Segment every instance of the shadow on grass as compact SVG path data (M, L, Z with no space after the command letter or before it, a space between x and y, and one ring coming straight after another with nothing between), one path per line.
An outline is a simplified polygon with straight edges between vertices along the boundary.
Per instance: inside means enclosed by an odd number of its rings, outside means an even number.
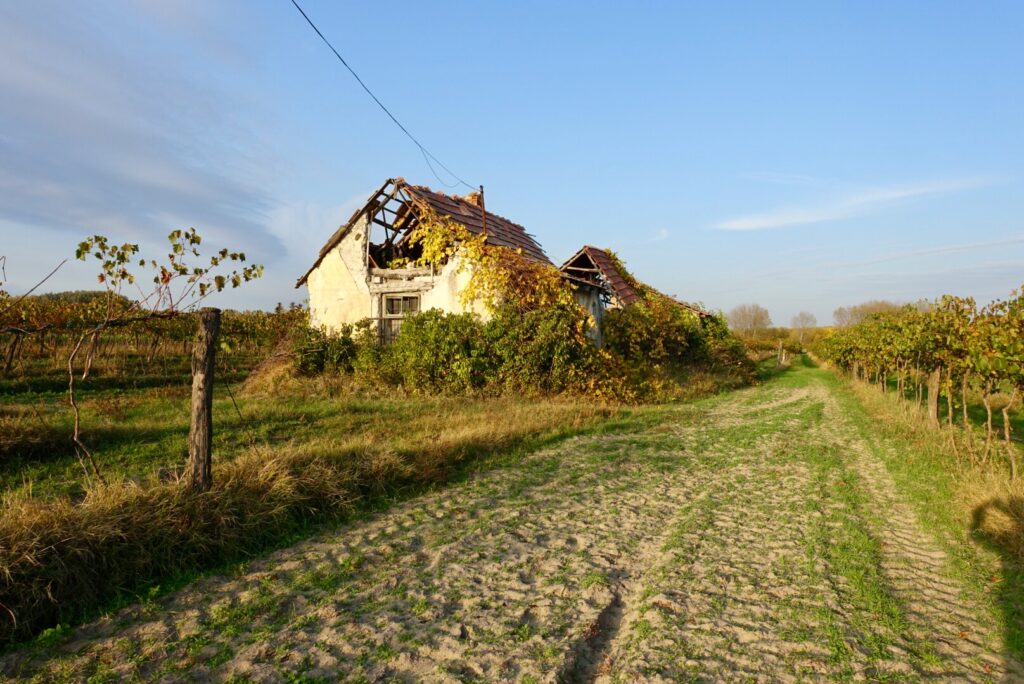
M191 386L190 372L186 371L179 373L170 374L132 375L125 376L115 375L92 375L84 381L80 380L76 381L77 395L87 397L96 392L115 391L119 393L127 391L171 387L187 388ZM0 379L0 396L30 394L66 394L68 387L68 379L65 375L54 375ZM217 382L237 383L242 381L249 375L245 371L218 371Z
M1006 655L1009 661L1016 654L1024 653L1024 557L1024 498L1016 496L993 498L979 505L973 510L971 530L973 537L986 547L999 555L1002 563L1000 575L990 578L992 593L1002 614ZM1009 676L1007 681L1020 681L1009 677L1020 676L1018 672ZM1013 668L1008 666L1008 671L1015 672Z
M184 465L188 431L187 405L183 403L175 419L159 424L138 425L138 410L119 419L86 415L83 421L82 439L96 458L105 476L142 481L157 471ZM77 481L81 465L73 447L71 421L51 422L29 420L13 426L0 425L0 489L15 489L25 485L26 478L32 481L34 494L40 496L68 495L77 500L84 492L85 482ZM218 459L230 459L254 443L270 447L284 444L309 427L302 407L266 412L251 418L238 417L230 404L222 400L215 406L214 429L214 449ZM386 413L387 407L378 407L378 413ZM86 401L85 406L91 409L95 406Z

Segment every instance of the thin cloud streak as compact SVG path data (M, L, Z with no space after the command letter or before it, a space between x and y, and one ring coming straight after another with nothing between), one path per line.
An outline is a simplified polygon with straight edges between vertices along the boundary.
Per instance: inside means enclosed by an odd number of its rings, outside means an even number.
M805 174L798 174L775 172L754 172L741 175L741 177L748 180L765 183L781 185L810 185L819 184L827 182L825 179Z
M816 205L801 207L784 207L762 213L739 216L716 223L709 227L716 230L743 231L773 229L819 223L851 218L880 210L904 200L947 194L994 183L992 178L965 178L929 183L913 184L869 189Z
M223 113L220 100L235 93L172 64L155 72L144 59L127 54L127 48L106 40L103 26L112 20L113 11L48 6L31 10L19 5L0 9L0 85L7 96L0 111L0 220L5 221L4 239L12 229L26 232L46 227L69 234L68 240L96 231L117 239L160 242L171 228L194 226L211 240L244 247L252 256L271 262L282 252L282 243L267 229L267 216L274 204L260 159L247 159L244 151L256 148L256 134L241 126L233 113ZM142 21L133 24L141 31L168 30ZM120 16L119 21L130 23L135 20Z
M850 269L858 269L879 264L923 258L945 256L1014 246L1024 244L1024 235L1017 235L1002 239L989 241L938 246L892 253L882 257L860 261L842 261L820 260L806 261L756 272L730 287L710 291L715 296L751 290L767 279L784 279L788 282L799 282L812 279L819 284L831 278L848 278L850 275L838 275ZM878 278L876 273L856 270L856 277L868 280ZM944 273L947 269L934 273Z
M1024 235L999 240L951 245L901 252L878 258L865 261L844 263L835 265L845 267L864 266L916 258L921 257L954 254L1024 244Z

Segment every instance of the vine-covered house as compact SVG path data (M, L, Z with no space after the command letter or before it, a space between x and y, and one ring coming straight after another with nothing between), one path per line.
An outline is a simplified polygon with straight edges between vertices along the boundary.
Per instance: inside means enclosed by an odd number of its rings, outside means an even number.
M484 235L486 244L511 248L529 260L554 267L538 242L521 225L484 209L480 194L448 195L395 178L388 180L326 241L314 263L295 285L308 287L311 325L334 330L367 319L375 320L382 340L389 343L397 334L405 317L416 312L434 309L452 313L473 312L486 319L488 311L481 301L468 301L462 296L472 276L472 265L461 264L458 254L439 267L415 265L422 254L422 247L409 237L420 221L433 217L442 217L457 223L474 235ZM576 283L577 299L588 308L601 305L603 290L590 283L569 278Z

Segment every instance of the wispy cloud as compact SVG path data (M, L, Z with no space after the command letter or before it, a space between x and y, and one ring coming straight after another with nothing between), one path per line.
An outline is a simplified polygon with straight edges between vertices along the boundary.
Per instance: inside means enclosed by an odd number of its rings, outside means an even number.
M238 120L219 103L234 92L221 89L217 82L172 65L154 71L151 63L132 52L133 43L108 40L104 27L111 19L104 10L51 6L12 5L0 9L0 88L6 93L0 113L0 219L27 230L49 227L76 237L92 232L141 241L160 240L172 228L193 225L210 239L223 239L269 261L281 252L281 242L266 227L266 216L274 204L262 180L268 175L244 152L255 148L255 135L241 127ZM167 40L180 36L172 28L138 19L139 31L157 32Z
M872 188L806 206L782 207L764 212L733 217L713 224L711 228L718 230L743 231L772 229L819 223L851 218L878 211L902 201L952 193L975 187L990 185L995 182L992 178L974 177L925 183L909 184Z
M657 230L655 234L646 239L644 242L648 244L660 242L667 240L670 236L670 232L667 228L662 228Z
M866 261L854 262L842 264L844 266L862 266L925 257L945 255L985 250L1024 244L1024 234L1004 239L933 247L899 252Z

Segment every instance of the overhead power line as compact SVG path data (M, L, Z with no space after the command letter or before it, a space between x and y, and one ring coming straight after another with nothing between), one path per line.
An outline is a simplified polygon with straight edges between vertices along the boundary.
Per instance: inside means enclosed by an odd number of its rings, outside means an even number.
M357 81L362 88L387 115L393 122L419 149L432 173L439 182L450 188L461 184L472 190L476 189L453 172L421 143L411 133L392 113L371 90L308 16L296 0L290 0L294 6L313 30ZM453 184L446 183L437 173L431 161L433 161L458 182Z

